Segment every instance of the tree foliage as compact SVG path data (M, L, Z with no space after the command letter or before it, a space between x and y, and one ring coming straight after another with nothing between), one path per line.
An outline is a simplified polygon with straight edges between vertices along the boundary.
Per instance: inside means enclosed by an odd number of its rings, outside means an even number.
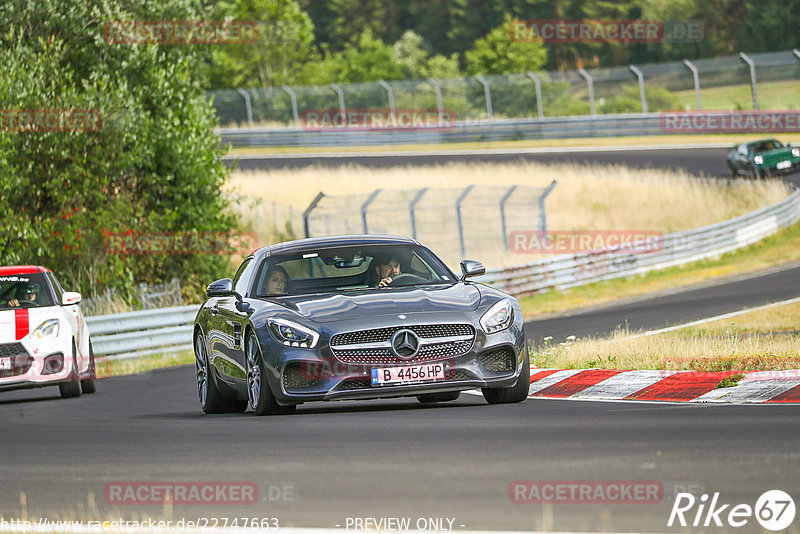
M121 0L40 0L28 3L21 0L0 4L0 69L0 106L7 118L26 109L94 110L103 119L99 129L66 127L63 131L35 131L10 127L0 128L0 222L5 230L0 236L0 261L4 264L44 264L59 273L70 288L90 295L111 287L129 295L135 282L181 278L183 285L197 288L228 269L227 257L178 255L128 256L107 253L107 234L185 231L228 232L237 228L237 221L226 213L227 202L220 193L225 175L218 138L211 132L216 121L203 97L206 81L201 75L209 53L201 46L110 44L103 39L104 23L122 20L199 20L208 16L187 0L143 2L135 7Z

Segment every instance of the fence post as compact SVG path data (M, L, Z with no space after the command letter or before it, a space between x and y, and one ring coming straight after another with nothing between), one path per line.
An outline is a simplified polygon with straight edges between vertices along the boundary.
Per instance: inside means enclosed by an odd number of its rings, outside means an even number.
M427 80L434 88L436 93L438 114L438 124L440 127L443 123L443 109L441 89L440 85L432 78L428 78Z
M501 223L503 239L504 246L507 248L508 246L507 233L507 229L505 213L505 205L508 199L511 196L518 186L516 185L512 185L502 198L500 202L500 209Z
M428 188L426 187L420 190L409 205L410 220L412 233L412 236L415 240L417 237L416 222L415 217L415 208L418 202L422 199L423 195L427 192Z
M339 101L340 112L342 117L343 126L347 126L346 111L344 99L344 95L343 91L339 86L334 83L330 83L330 87L337 93Z
M397 121L395 111L395 104L393 92L392 88L388 83L383 80L379 80L378 82L380 86L384 88L387 92L389 105L390 109L390 114L396 127Z
M590 74L584 69L579 69L579 73L587 82L588 89L590 102L590 111L591 115L595 115L595 104L593 86L593 80Z
M534 81L536 94L537 106L538 114L539 118L543 118L543 109L542 98L541 85L539 77L535 73L531 71L527 71L526 74Z
M633 65L630 65L629 68L636 76L638 80L642 113L648 113L648 108L645 90L645 87L643 74L640 69Z
M147 283L143 282L139 284L140 299L141 297L142 305L143 309L145 310L149 309L149 304L148 297L147 293L148 287Z
M297 104L296 95L294 91L287 85L283 85L282 89L289 94L291 100L293 116L296 126L300 127L298 107Z
M240 88L236 90L245 100L246 113L248 121L249 126L253 128L253 119L251 103L251 99L249 93L243 89Z
M755 63L743 52L739 53L740 58L748 64L750 71L753 107L754 111L759 109L758 104L757 91L756 72Z
M466 187L462 193L461 193L456 202L457 222L459 235L461 255L463 260L465 256L465 246L461 213L461 205L463 201L474 187L474 184Z
M693 77L695 91L697 110L700 111L701 109L701 100L699 78L699 74L698 70L693 63L688 60L684 59L684 64L689 68L692 73Z
M325 193L319 192L315 198L306 209L303 214L304 231L306 239L307 238L311 237L309 225L309 217L312 210L315 209L319 202L324 196Z
M182 306L182 298L180 288L180 283L178 278L177 277L173 277L171 281L174 287L175 293L177 297L177 306ZM172 307L176 304L172 303L171 305Z
M366 201L361 207L362 222L363 228L363 233L368 234L367 214L367 210L369 206L374 200L377 196L382 190L380 189L375 189L370 195Z
M547 187L539 198L538 202L539 206L539 231L543 233L547 233L547 228L545 208L544 203L545 199L550 193L557 184L557 180L553 180L549 186Z
M485 100L488 120L493 118L492 102L491 100L490 87L488 81L484 77L480 75L476 75L475 78L483 85L484 89Z

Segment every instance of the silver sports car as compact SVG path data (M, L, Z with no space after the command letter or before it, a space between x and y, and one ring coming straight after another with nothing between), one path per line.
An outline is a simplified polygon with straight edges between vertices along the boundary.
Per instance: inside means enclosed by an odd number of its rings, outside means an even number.
M290 412L302 402L349 399L367 399L415 396L421 403L457 400L462 390L480 388L489 404L519 402L528 396L530 370L520 306L516 299L500 291L468 280L486 271L479 261L462 260L460 277L454 274L433 252L412 238L359 235L304 239L263 247L245 259L233 277L215 281L207 287L208 300L201 306L193 328L197 386L201 406L205 413L244 412L249 405L258 415Z

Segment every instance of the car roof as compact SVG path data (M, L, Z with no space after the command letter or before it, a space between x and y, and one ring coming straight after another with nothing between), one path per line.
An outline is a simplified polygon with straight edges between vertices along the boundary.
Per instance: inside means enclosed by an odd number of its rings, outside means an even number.
M309 249L348 246L393 245L420 245L418 241L408 237L384 235L341 235L306 238L269 245L259 250L269 255L274 254L291 253Z
M773 138L766 138L746 143L747 147L765 143L768 142L773 142L778 141L777 139Z
M50 270L46 268L41 266L27 265L17 265L15 266L0 266L0 276L4 276L22 274L30 274L50 272Z

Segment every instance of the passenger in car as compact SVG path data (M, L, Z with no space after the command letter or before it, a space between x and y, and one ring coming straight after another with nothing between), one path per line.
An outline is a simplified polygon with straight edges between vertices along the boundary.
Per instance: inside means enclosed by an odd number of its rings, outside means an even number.
M274 265L269 268L267 276L265 295L281 295L285 293L287 288L287 285L290 279L286 270L279 265Z

